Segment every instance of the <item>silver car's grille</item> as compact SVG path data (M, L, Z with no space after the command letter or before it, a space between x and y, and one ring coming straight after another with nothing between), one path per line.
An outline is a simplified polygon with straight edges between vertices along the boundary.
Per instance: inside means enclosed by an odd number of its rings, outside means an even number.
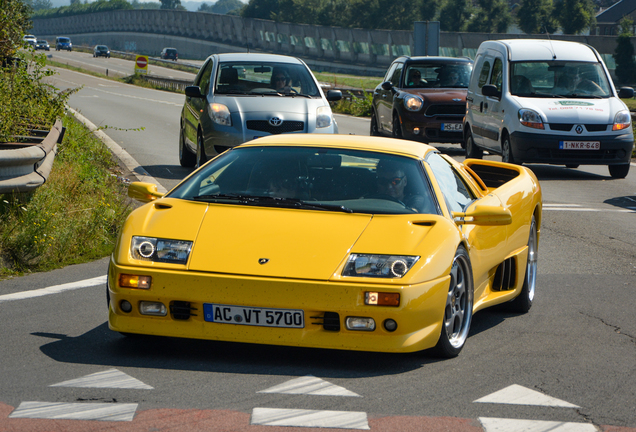
M274 134L302 131L304 130L304 122L300 121L283 121L280 126L272 126L268 121L264 120L247 120L246 123L246 127L251 130L259 131Z

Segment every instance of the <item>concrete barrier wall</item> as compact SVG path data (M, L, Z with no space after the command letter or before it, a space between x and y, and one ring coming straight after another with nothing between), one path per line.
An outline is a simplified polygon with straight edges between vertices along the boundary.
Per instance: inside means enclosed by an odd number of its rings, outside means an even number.
M370 75L381 75L393 59L401 55L412 55L414 43L412 31L367 30L285 23L226 15L197 12L164 10L119 10L59 18L33 19L33 34L54 41L56 36L70 36L75 44L95 45L106 44L114 50L129 51L156 56L166 46L178 48L181 58L202 59L213 53L251 50L297 56L324 70L351 72ZM440 55L473 57L480 42L492 39L521 38L545 38L545 35L527 35L484 33L464 33L442 32L440 36ZM592 45L606 58L613 53L616 46L616 36L576 36L554 35L553 39L578 41ZM636 36L631 41L636 47Z

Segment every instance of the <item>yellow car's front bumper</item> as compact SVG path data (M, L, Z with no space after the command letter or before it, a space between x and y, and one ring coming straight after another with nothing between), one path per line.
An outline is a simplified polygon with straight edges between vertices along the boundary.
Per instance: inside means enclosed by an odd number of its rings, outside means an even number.
M412 352L434 347L440 337L449 283L449 276L417 285L403 286L377 284L351 283L240 276L119 266L111 260L108 288L110 297L109 312L109 328L117 332L251 343L382 352ZM303 310L304 328L265 327L209 322L204 319L204 303L266 308ZM381 292L400 293L400 303L397 307L365 305L365 292ZM152 283L149 289L121 288L118 282L122 274L152 276ZM374 318L375 331L348 330L344 324L347 317ZM141 315L139 305L143 301L163 303L167 310L166 316ZM382 325L388 318L397 322L397 329L391 332ZM334 331L333 320L325 326L325 313L336 319L339 329ZM132 305L131 312L124 312L120 306L124 300Z

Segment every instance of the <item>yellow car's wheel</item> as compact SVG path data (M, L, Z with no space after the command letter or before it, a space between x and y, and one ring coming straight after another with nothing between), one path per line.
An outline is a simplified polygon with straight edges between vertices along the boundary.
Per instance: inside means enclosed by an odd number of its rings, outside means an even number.
M538 236L536 222L534 216L532 217L528 244L528 255L525 276L523 286L521 292L510 304L512 310L519 313L527 313L532 305L535 293L538 258Z
M467 339L470 329L472 317L474 288L472 270L468 253L463 246L460 246L456 253L451 270L451 278L444 312L443 325L440 337L435 349L437 354L446 358L456 357L462 349Z

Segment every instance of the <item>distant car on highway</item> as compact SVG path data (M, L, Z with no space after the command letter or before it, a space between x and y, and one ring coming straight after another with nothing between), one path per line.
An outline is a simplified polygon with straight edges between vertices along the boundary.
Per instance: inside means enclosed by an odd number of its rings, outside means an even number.
M33 35L24 35L23 37L23 41L26 42L35 48L37 40L35 36Z
M56 40L56 51L65 50L72 51L72 43L69 37L57 37Z
M453 143L461 144L463 140L463 127L462 123L466 110L466 101L467 89L472 70L473 62L468 58L436 57L410 57L404 56L396 59L387 70L384 80L374 91L370 131L370 135L383 135L419 141L426 143L432 142Z
M96 45L94 48L93 53L93 57L98 57L103 56L109 58L110 58L110 52L109 48L105 45Z
M200 166L209 158L244 142L268 135L286 133L311 133L332 134L339 132L328 101L340 100L342 96L340 91L330 90L325 94L310 70L302 60L294 57L267 54L225 53L210 56L198 72L193 85L185 89L186 98L180 119L179 156L181 165L185 167Z
M178 54L177 49L173 48L164 48L161 53L161 59L170 59L176 61L178 60Z
M50 46L47 40L37 40L35 47L36 50L42 49L43 50L49 51L50 50Z

